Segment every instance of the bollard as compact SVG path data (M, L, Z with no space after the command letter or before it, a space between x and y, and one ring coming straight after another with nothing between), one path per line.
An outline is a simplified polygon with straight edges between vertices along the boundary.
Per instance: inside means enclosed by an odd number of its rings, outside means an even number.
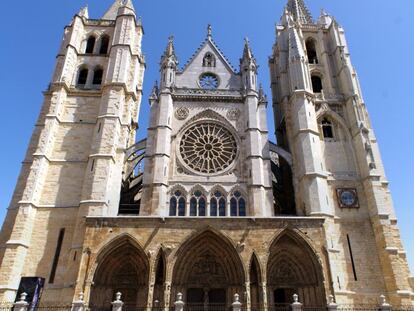
M232 310L235 311L241 311L241 309L242 305L240 301L240 297L239 294L236 293L234 296L234 302L232 304Z
M327 306L328 310L329 311L336 311L338 309L338 305L335 302L333 295L330 295L329 298L329 302Z
M27 311L30 303L26 302L27 293L22 293L20 296L20 300L18 302L14 303L14 311Z
M183 299L183 295L182 293L178 293L177 296L177 301L174 303L175 307L175 311L183 311L184 309L185 302L184 304Z
M291 308L292 306L292 311L301 311L302 309L302 304L300 303L298 298L299 298L297 294L294 294L293 297L294 302L292 303Z
M122 311L123 304L124 304L121 300L121 296L123 295L119 292L116 293L116 298L114 302L112 302L112 311Z
M84 296L83 292L80 292L78 298L78 300L73 302L72 305L72 311L83 311L84 309Z
M391 311L391 305L386 302L386 297L383 295L381 295L380 298L380 310L383 311Z

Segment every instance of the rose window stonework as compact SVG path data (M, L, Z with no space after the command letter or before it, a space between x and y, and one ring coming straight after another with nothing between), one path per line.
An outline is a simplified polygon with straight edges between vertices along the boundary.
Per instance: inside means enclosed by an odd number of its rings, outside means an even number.
M214 174L222 172L229 168L235 161L237 154L237 145L236 140L230 131L223 126L216 123L205 123L201 124L196 124L187 129L183 135L180 144L180 155L185 164L191 169L199 173L208 174Z

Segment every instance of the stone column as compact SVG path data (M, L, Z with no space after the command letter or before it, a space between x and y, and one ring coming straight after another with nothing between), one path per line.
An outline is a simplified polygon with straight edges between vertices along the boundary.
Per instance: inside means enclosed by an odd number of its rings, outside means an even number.
M383 311L391 311L392 307L388 302L387 304L386 297L383 295L381 295L380 298L380 310Z
M121 300L121 296L123 295L119 292L116 293L116 298L114 302L112 302L112 311L122 311L122 307L124 303Z
M294 293L293 298L294 301L291 306L292 307L292 311L301 311L302 309L302 305L299 301L298 299L298 295Z
M268 306L268 302L267 289L267 283L265 282L264 281L261 285L262 304L264 310L267 310Z
M83 311L84 309L85 302L84 301L84 294L82 291L79 295L78 300L73 302L72 305L72 311Z
M18 302L14 303L14 311L27 311L30 303L26 302L27 293L22 293L20 296L20 300Z
M336 311L338 309L338 305L335 303L333 295L330 295L329 298L329 302L327 306L328 310L329 311Z
M178 293L177 296L177 301L174 303L175 307L175 311L182 311L184 310L184 306L185 304L182 299L183 299L183 297L182 293Z
M232 304L232 310L235 311L241 311L241 309L242 305L240 301L240 297L239 294L236 293L234 296L234 302Z

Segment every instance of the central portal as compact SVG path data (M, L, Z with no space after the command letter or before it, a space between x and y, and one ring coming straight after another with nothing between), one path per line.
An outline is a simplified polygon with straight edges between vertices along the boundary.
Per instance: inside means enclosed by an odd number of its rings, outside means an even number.
M241 261L235 248L228 240L213 232L207 231L186 242L177 253L177 260L174 271L173 278L173 298L179 292L183 293L188 310L196 311L226 311L231 305L233 296L237 293L244 293L244 276Z

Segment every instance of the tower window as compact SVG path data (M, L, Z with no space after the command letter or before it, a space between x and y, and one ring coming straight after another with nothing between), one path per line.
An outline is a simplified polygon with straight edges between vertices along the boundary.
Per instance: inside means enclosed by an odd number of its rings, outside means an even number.
M99 52L99 54L104 55L106 55L108 53L109 41L109 36L105 35L101 37L101 44Z
M85 49L85 54L91 54L95 51L94 50L96 39L94 36L90 36L87 41L86 50Z
M209 53L206 53L203 59L203 67L216 67L216 61L215 57L212 53L208 52Z
M93 79L93 85L98 86L96 85L101 85L102 83L103 74L103 70L101 68L97 68L96 70L95 68Z
M226 200L222 193L220 191L216 191L210 201L210 216L213 217L218 217L216 216L225 217L226 215Z
M245 217L246 215L246 204L245 200L242 196L242 195L239 191L235 191L232 196L231 200L230 201L230 212L232 217Z
M87 82L88 73L88 69L86 68L81 68L78 75L77 86L84 87Z
M185 198L182 193L183 192L176 190L170 200L169 212L169 216L185 216L185 209L186 203Z
M315 40L311 39L310 39L306 41L306 48L307 52L308 60L310 64L318 64L318 59L316 49L316 45Z
M311 79L312 81L312 88L314 93L321 93L323 88L322 83L322 81L320 77L315 75L312 75Z
M322 122L322 130L324 139L332 139L334 138L333 133L333 126L331 121L325 118Z

